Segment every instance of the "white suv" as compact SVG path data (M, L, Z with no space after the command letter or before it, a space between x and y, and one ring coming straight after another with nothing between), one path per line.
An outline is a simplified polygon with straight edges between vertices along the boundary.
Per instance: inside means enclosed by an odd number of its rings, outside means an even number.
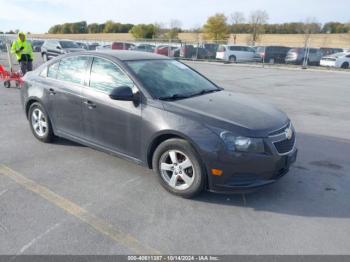
M254 61L255 51L254 49L248 46L228 45L220 45L218 49L216 54L216 58L218 59L227 61L232 62L249 62Z
M350 68L350 52L346 53L338 53L323 57L320 62L320 66L335 67L347 69Z

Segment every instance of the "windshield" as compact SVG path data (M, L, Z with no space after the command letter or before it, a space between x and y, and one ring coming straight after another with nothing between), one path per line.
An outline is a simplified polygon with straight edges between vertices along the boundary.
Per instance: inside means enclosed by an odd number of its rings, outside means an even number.
M147 90L154 98L163 99L179 99L211 92L219 91L220 89L203 77L185 65L177 61L171 60L143 60L141 61L128 61L127 64L136 75Z
M75 42L69 41L59 41L60 44L62 48L79 48L79 47Z

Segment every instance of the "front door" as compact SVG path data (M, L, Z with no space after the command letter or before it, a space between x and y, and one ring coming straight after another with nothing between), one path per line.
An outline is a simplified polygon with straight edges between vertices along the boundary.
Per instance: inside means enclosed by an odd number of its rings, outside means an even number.
M110 92L116 87L121 86L131 86L136 93L138 89L134 86L133 82L123 71L119 66L107 59L95 57L92 62L91 69L90 80L87 87L83 90L83 115L86 135L87 139L95 144L116 152L128 155L135 158L139 158L141 131L141 105L130 101L122 101L112 100L109 96Z

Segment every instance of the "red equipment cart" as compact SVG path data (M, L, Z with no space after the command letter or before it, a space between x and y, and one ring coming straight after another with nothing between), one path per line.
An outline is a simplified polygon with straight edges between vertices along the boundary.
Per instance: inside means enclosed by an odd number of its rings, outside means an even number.
M7 42L6 44L7 58L9 65L9 71L6 70L4 65L1 65L0 63L0 81L4 81L3 82L5 88L10 88L11 86L11 82L15 82L15 86L18 88L20 88L23 82L22 77L23 76L21 71L14 71L13 69L13 65L10 52L10 46Z

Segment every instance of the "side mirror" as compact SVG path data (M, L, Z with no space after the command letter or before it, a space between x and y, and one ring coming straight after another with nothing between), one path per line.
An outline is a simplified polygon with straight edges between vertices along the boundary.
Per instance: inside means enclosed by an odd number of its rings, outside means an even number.
M61 49L61 47L60 46L56 46L57 49Z
M109 95L110 98L114 100L129 101L134 101L135 97L131 88L132 87L126 86L120 86L115 88L114 88Z

